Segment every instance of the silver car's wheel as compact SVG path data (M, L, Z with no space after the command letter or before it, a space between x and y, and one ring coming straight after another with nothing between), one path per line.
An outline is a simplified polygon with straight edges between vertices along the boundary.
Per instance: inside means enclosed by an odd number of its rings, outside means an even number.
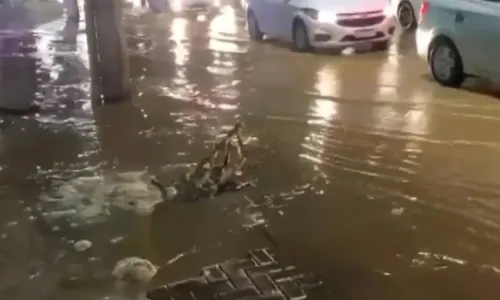
M443 80L446 80L450 78L455 67L456 62L455 61L454 55L452 51L449 47L439 46L435 51L433 58L433 64L435 73L437 77Z
M307 29L303 22L301 21L296 21L293 27L293 42L294 50L300 52L307 52L312 50L312 47L309 40Z
M397 16L398 22L403 30L407 31L412 29L416 27L417 23L413 7L412 6L409 1L403 1L399 6L397 12Z
M463 67L461 58L456 48L452 42L445 38L440 38L433 42L430 52L429 60L432 74L435 80L444 86L457 87L461 85L465 79L465 75L463 71Z

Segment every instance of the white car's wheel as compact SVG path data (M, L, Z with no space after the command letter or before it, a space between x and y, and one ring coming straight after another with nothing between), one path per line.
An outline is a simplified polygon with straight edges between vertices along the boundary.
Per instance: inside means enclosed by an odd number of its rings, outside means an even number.
M459 87L465 79L465 73L464 75L462 60L458 51L453 42L446 38L438 38L431 44L429 55L429 62L432 74L434 79L443 86L454 87Z
M403 30L406 31L413 29L416 27L417 23L414 10L410 2L405 0L400 3L398 7L397 14L397 18L398 22Z
M308 35L307 28L303 22L301 21L295 21L293 27L293 49L298 52L308 52L313 50L313 48L310 43Z
M258 21L253 11L249 11L247 15L247 24L249 36L251 40L258 41L262 41L264 35L261 31L259 26Z

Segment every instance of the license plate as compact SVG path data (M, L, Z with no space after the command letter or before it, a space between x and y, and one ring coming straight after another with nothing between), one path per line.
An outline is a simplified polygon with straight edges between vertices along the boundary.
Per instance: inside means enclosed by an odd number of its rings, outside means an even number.
M374 37L376 34L376 32L371 30L360 30L355 32L355 36L358 38L367 38Z
M372 44L367 42L368 43L358 43L353 46L354 47L356 51L368 51L372 49Z

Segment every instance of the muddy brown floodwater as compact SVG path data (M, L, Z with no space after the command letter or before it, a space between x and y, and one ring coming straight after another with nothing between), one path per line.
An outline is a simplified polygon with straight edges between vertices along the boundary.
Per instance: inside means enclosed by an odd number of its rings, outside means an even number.
M22 118L2 117L0 137L0 298L14 300L102 299L113 290L109 276L115 263L125 256L145 257L161 268L155 280L156 284L197 274L202 266L242 255L252 248L272 245L285 262L318 273L327 288L321 299L425 300L498 299L500 272L500 172L500 102L493 97L469 91L442 88L428 78L425 64L416 58L412 34L398 36L388 51L344 56L329 54L296 54L280 43L250 44L239 12L228 6L214 20L202 21L181 18L138 16L129 11L127 29L132 79L137 91L132 102L92 109L89 99L89 83L85 36L80 32L75 45L53 43L56 22L18 37L3 31L4 46L1 58L3 96L22 90L25 97L36 97L44 104L40 115ZM249 167L244 175L258 180L257 187L195 203L158 203L159 195L144 182L148 172L174 179L187 165L199 159L222 128L233 125L237 119L245 123L244 136L251 137ZM247 229L255 222L266 222L276 244L271 244L259 230ZM89 240L92 247L82 252L74 251L74 241Z

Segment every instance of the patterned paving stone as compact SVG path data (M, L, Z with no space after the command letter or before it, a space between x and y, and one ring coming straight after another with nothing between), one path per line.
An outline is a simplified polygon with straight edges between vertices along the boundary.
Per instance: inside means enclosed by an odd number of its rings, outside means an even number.
M168 284L148 292L148 299L153 300L300 300L308 298L306 291L322 283L312 276L299 273L294 266L283 266L276 260L276 256L267 249L256 249L249 252L246 258L240 259L233 259L214 265L203 267L199 276Z

